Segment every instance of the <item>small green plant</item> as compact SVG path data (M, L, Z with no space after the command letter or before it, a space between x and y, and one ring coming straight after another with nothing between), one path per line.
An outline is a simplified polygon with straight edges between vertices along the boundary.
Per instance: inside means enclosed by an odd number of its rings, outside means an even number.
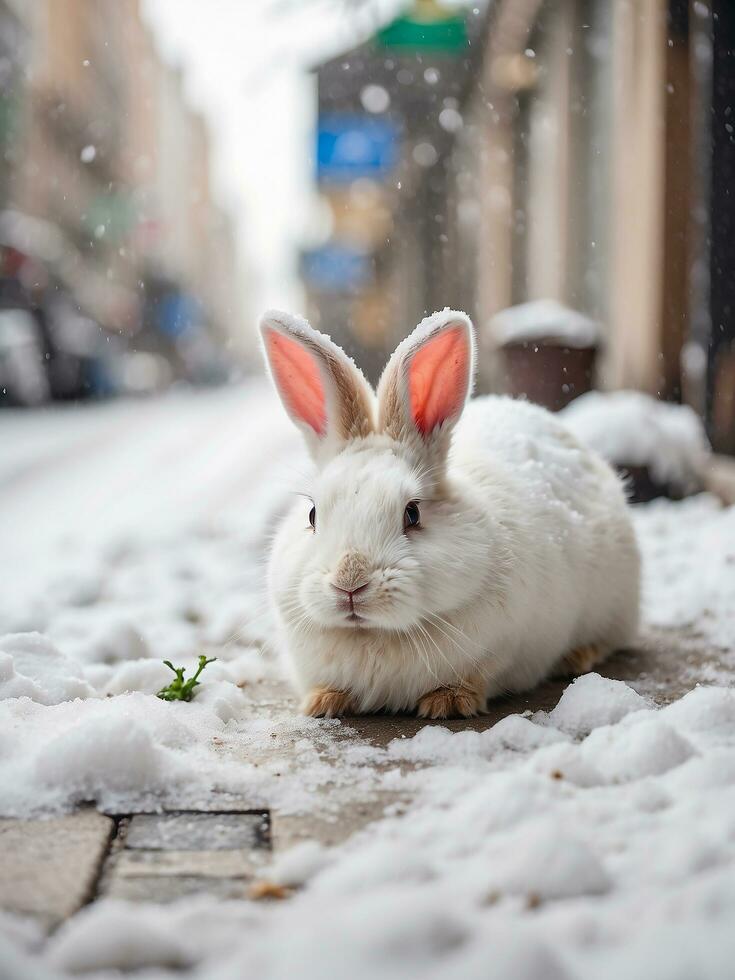
M218 658L209 658L200 654L196 673L188 680L184 680L185 668L175 668L170 661L164 659L163 663L174 672L175 678L158 692L157 697L167 701L191 701L195 693L194 688L200 684L199 677L206 666Z

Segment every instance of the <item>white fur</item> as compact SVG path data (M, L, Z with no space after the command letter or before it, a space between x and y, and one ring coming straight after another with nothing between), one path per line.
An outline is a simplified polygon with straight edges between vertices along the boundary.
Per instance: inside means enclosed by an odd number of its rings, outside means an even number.
M309 500L299 501L277 532L270 561L269 588L296 685L303 694L320 687L350 692L359 711L414 709L424 693L481 676L487 696L531 688L547 676L567 652L592 643L605 653L632 642L638 628L639 556L620 480L600 456L579 444L556 417L536 406L490 395L470 401L452 434L448 458L437 461L434 446L422 452L415 438L397 441L382 431L348 442L319 466L312 489L317 516L316 533L308 526ZM350 622L337 604L331 582L336 567L347 552L359 555L369 570L369 587L354 600L362 622ZM470 323L464 315L446 311L426 320L393 356L404 359L444 323ZM422 529L403 532L403 512L408 501L420 500ZM288 327L288 316L278 314L279 328ZM298 331L310 328L297 320Z

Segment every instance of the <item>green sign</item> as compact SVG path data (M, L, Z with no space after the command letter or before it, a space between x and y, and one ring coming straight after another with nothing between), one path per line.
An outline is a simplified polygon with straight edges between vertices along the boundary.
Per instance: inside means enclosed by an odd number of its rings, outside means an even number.
M16 134L19 115L19 99L15 93L11 91L9 92L0 92L0 146L11 145Z
M385 47L410 51L420 50L456 53L462 50L467 44L467 35L465 19L444 9L434 0L417 0L411 12L393 21L376 35L378 43Z
M110 242L117 243L123 239L129 232L134 222L135 217L129 194L121 190L113 191L106 193L99 194L91 201L82 223L90 234L102 234Z

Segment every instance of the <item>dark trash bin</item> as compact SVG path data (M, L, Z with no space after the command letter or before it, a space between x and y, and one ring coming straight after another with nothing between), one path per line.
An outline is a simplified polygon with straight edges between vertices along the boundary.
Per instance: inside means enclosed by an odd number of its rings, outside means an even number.
M600 327L594 320L551 300L541 300L522 304L502 311L491 319L490 330L502 357L506 392L515 397L524 397L553 411L558 411L578 396L592 389L600 343Z

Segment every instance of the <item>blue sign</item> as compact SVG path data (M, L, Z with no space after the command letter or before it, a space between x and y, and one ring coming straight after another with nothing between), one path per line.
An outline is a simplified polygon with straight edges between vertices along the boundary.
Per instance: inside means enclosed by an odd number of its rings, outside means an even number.
M372 277L372 267L369 253L347 246L335 244L330 244L319 248L302 253L301 269L304 280L314 289L321 292L354 293L368 284Z
M335 114L321 115L318 122L317 145L317 164L319 181L346 183L360 177L382 177L391 171L397 162L399 145L397 128L390 120L373 118L354 114Z
M157 325L161 332L170 338L174 339L182 336L200 325L203 319L200 306L192 296L176 291L170 291L162 299L158 307L157 320Z

